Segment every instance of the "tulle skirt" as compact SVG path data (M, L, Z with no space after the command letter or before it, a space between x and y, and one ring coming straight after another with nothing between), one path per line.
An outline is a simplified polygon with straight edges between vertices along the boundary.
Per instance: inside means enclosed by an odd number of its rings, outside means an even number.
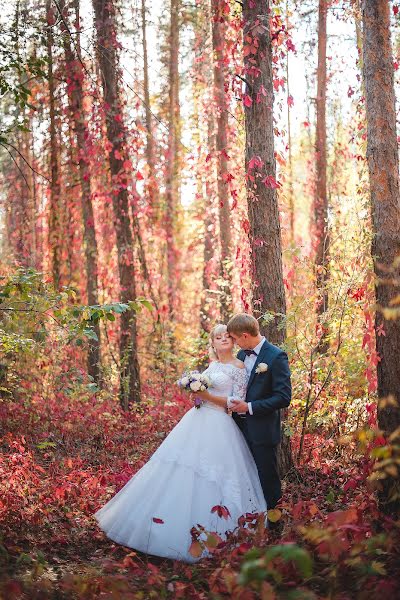
M197 560L188 552L192 541L190 529L199 524L209 531L217 532L222 538L237 526L238 517L246 513L259 513L267 510L255 463L243 435L231 417L219 408L205 403L200 409L191 408L170 433L149 460L126 484L123 488L94 515L99 525L109 538L120 544L150 554L190 562ZM228 507L230 515L227 520L210 510L217 505Z

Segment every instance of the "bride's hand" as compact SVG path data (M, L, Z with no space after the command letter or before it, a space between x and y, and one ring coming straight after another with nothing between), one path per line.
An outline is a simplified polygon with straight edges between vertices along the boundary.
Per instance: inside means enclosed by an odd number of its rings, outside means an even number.
M248 412L248 406L247 402L236 400L232 400L230 403L230 407L233 412L241 413L245 413Z

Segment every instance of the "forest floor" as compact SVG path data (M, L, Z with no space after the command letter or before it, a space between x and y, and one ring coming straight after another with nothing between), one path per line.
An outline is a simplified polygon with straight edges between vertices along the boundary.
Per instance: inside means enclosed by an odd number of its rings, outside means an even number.
M0 438L0 524L2 532L0 542L0 599L106 599L188 598L192 599L221 598L277 600L349 599L400 598L400 567L398 555L400 524L384 517L379 513L373 493L366 484L368 460L314 436L306 447L306 463L285 486L284 498L280 508L283 531L272 533L255 521L242 524L223 546L215 549L212 557L193 565L150 557L112 543L97 527L93 515L148 459L165 436L190 406L187 399L177 396L165 401L153 398L127 414L122 414L113 398L59 394L50 398L27 393L26 399L0 401L2 432Z

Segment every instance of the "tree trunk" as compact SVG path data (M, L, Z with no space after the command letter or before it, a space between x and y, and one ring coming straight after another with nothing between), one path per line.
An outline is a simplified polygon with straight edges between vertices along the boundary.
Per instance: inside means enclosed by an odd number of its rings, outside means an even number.
M24 237L26 241L26 247L25 264L32 267L36 266L36 238L35 234L36 224L35 186L33 170L28 165L28 168L24 165L27 180L29 187L26 191L26 209L25 207L26 220L24 228ZM22 141L23 147L21 152L30 166L33 164L32 147L32 135L31 131L24 131L22 134Z
M170 23L169 46L169 75L168 144L166 162L166 204L165 223L167 254L167 287L169 318L171 322L175 320L177 283L177 276L176 269L177 255L175 238L176 234L176 222L179 198L179 160L180 126L179 83L179 26L180 0L170 0Z
M23 212L20 233L23 250L22 265L35 267L37 258L36 249L36 221L35 184L34 173L32 169L33 161L32 109L25 106L23 109L23 122L29 121L28 131L23 130L17 139L20 153L17 158L21 172L25 173L25 185L21 194L21 199L23 203ZM20 39L19 30L21 15L20 1L18 0L16 5L15 28L17 34L15 42L18 60L20 60ZM29 88L29 81L28 74L19 72L18 76L20 85L24 85ZM26 0L23 3L23 12L28 10ZM14 109L18 112L18 106Z
M13 203L17 205L13 207L17 214L19 223L18 227L16 231L17 237L14 244L18 262L26 267L34 265L35 256L32 244L35 222L34 218L35 212L33 209L33 183L32 170L25 164L32 165L31 150L31 132L23 130L22 132L17 132L17 142L18 154L16 158L16 162L21 179L20 188L18 194L18 203L16 197ZM17 0L16 4L15 13L14 28L16 33L15 40L15 48L17 56L17 61L21 60L20 53L20 36L19 31L21 15L21 1ZM18 72L19 85L29 86L28 78L26 73ZM23 114L23 121L26 122L27 118L27 106L20 109L17 105L15 108L16 116L21 110ZM24 12L28 9L24 1L22 9Z
M79 174L81 190L81 205L84 233L84 248L85 256L87 300L89 305L98 305L98 252L94 224L94 217L92 201L91 179L86 140L89 134L83 106L84 94L82 84L84 77L79 45L79 34L75 38L75 53L71 46L71 39L68 32L68 17L64 8L64 2L59 4L63 13L64 21L62 25L66 64L67 87L71 120L72 120L78 150ZM93 327L98 340L89 340L88 371L96 383L99 383L100 373L100 330L99 321L95 321ZM75 18L75 30L79 33L80 26L79 0L74 0Z
M49 97L50 129L50 199L49 222L49 245L51 256L51 266L53 282L56 289L60 288L61 266L61 211L59 158L58 152L55 101L55 85L53 71L53 48L54 42L52 28L55 22L55 18L54 11L51 0L46 0L47 40L48 75Z
M152 112L151 114L149 83L148 63L147 46L146 23L146 0L142 0L141 5L142 31L143 65L143 79L144 95L145 113L147 141L146 146L146 156L148 167L148 193L151 205L151 217L153 222L158 222L160 217L159 194L158 186L156 176L156 162Z
M19 264L26 267L35 265L35 252L33 242L34 237L33 235L35 224L35 212L33 209L33 194L34 186L31 168L27 164L32 166L31 149L31 135L30 131L17 132L17 138L16 143L18 150L18 154L15 159L18 166L17 176L19 181L18 187L19 189L15 197L12 202L12 209L16 215L18 225L15 231L15 238L14 242L15 256ZM16 112L22 111L24 122L27 120L27 112L26 107L20 109L17 105ZM25 77L20 72L19 77L19 85L26 85Z
M208 154L197 173L198 189L198 197L204 200L201 207L204 228L203 253L202 291L200 309L200 329L202 334L209 334L211 330L215 312L211 309L216 303L212 293L215 287L214 256L219 243L216 237L215 204L217 193L215 145L215 116L213 111L208 109L214 97L213 80L212 32L211 3L207 0L201 18L196 23L195 59L196 70L194 77L198 94L195 98L196 115L195 128L198 134L193 142ZM200 114L205 117L207 130L205 140L202 132L204 120L200 120ZM205 356L200 368L208 366L209 356Z
M375 320L376 348L380 358L377 366L378 394L380 399L392 396L397 404L378 404L378 425L387 436L400 426L400 362L399 358L400 338L400 322L398 309L400 288L400 229L399 168L392 50L390 36L390 5L388 1L363 0L363 70L366 98L367 130L367 157L370 181L372 222L373 230L372 253L376 278L375 288L377 308ZM389 512L396 513L400 506L399 496L392 496L400 491L398 480L388 478L383 481L381 500L383 507Z
M358 54L358 64L360 71L361 77L363 72L363 59L362 55L363 51L363 35L360 21L361 17L361 11L360 0L356 0L354 10L354 19L356 35L356 43ZM365 92L363 79L361 83L363 93Z
M327 337L327 326L324 316L328 308L328 294L327 290L329 243L328 218L327 175L326 136L326 80L327 76L326 59L327 35L327 0L319 0L318 27L318 58L317 81L316 116L316 180L314 202L314 226L315 248L315 269L317 301L316 308L319 332L319 337L317 349L320 353L325 353L329 348Z
M293 177L292 141L291 132L291 114L290 100L291 96L290 91L289 64L289 50L287 50L286 59L286 77L287 99L287 124L288 132L287 130L288 140L288 176L289 180L288 184L289 206L289 218L290 242L294 246L294 227L295 221L294 200ZM289 15L288 0L286 0L286 31L289 32Z
M212 22L212 42L214 59L213 63L214 87L214 99L216 111L217 130L216 135L216 146L218 165L218 175L217 179L218 191L221 265L220 269L221 281L221 320L226 323L232 314L232 297L231 293L232 283L232 249L229 196L228 191L228 108L225 87L225 53L224 49L225 41L225 26L224 17L221 13L221 0L211 0Z
M211 174L206 169L205 178L204 220L204 238L203 261L203 276L202 280L203 288L202 298L200 310L200 326L203 331L210 333L212 322L209 307L209 290L211 289L212 277L211 269L215 243L214 234L214 216L213 212L214 194L214 187L210 178ZM213 115L210 110L207 121L208 135L208 152L212 155L214 150L215 140L213 132L214 128Z
M126 131L123 121L123 115L118 78L117 44L116 37L114 5L108 0L93 0L98 49L98 59L102 80L104 99L106 107L106 126L108 140L110 144L109 159L112 187L113 207L117 246L121 301L125 303L136 299L136 277L134 265L132 231L128 200L127 175L124 169L124 162L128 156ZM140 387L139 366L137 352L137 333L136 316L133 311L127 311L121 314L120 349L120 402L125 411L131 402L140 401Z
M281 236L276 187L276 166L274 152L273 121L273 99L272 58L269 19L269 3L262 0L247 0L243 3L244 27L244 36L258 44L258 52L254 55L246 55L246 47L251 41L245 41L245 56L244 60L246 84L245 96L249 99L245 104L246 154L245 158L246 172L252 176L247 178L247 190L250 230L252 277L254 282L253 301L255 313L264 314L268 312L286 314L286 304L283 280L282 261ZM273 343L283 343L286 333L284 328L276 328L282 319L278 316L262 326L262 333ZM263 26L263 32L255 35L252 30L258 30L255 23L259 19Z
M247 176L247 193L249 216L252 274L255 286L253 293L253 312L261 314L271 312L277 315L261 327L262 333L273 343L282 343L287 335L284 327L277 327L286 311L286 303L283 279L281 237L276 186L276 166L274 153L273 104L274 99L269 15L270 15L269 3L262 0L244 0L243 5L244 29L244 59L246 84L244 105L246 138L246 152L245 161ZM281 474L285 475L293 465L289 436L283 435L280 450L279 462ZM247 53L246 47L249 43L259 49L256 54Z

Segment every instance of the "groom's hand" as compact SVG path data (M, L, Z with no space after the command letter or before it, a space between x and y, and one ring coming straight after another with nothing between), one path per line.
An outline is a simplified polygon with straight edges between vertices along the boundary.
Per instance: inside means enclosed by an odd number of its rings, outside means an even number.
M236 400L231 400L230 403L230 410L231 410L238 413L247 413L248 411L248 406L247 402Z

